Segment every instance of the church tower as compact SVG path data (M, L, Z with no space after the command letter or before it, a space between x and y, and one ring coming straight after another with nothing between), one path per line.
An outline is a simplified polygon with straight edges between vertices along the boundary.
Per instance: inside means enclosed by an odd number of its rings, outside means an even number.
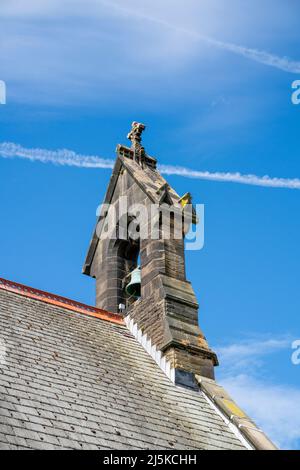
M96 278L96 306L114 313L118 312L135 323L139 329L163 355L175 371L175 383L192 383L195 375L214 379L214 366L218 365L216 354L210 349L198 323L198 303L191 283L186 279L184 238L190 224L197 223L197 217L190 203L189 193L181 198L159 173L156 159L147 154L141 143L141 135L145 128L143 124L134 122L128 137L132 143L131 148L121 145L117 145L117 157L110 181L83 269L84 274Z

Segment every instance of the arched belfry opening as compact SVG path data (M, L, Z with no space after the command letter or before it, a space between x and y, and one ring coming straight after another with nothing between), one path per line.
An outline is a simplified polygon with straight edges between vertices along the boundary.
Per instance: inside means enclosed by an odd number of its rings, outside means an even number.
M141 291L140 255L140 239L131 239L129 236L128 240L122 240L118 241L118 256L120 261L120 269L119 276L121 288L121 296L117 299L120 312L126 313L135 301L136 302L140 297Z
M180 197L156 169L156 159L147 154L141 144L141 135L146 126L134 122L128 137L132 143L131 149L122 145L117 145L117 157L105 198L105 205L114 208L120 216L116 218L117 228L117 237L102 237L101 227L106 214L101 212L96 230L90 245L83 272L96 278L96 303L97 307L118 313L120 304L126 306L122 314L131 318L137 326L165 356L179 375L183 373L197 374L214 378L214 367L218 362L215 353L210 349L198 323L198 303L191 283L186 279L184 237L185 229L177 227L175 221L183 217L183 207L191 201L190 193ZM141 213L146 212L146 219L138 220L138 216L132 216L131 206L139 207ZM133 232L141 236L133 236L127 227L134 222L136 226ZM171 217L161 218L161 214L166 208ZM139 275L141 283L140 295L136 295ZM154 206L159 208L158 214L152 211ZM136 271L140 265L140 272Z
M120 239L104 240L101 247L97 261L97 274L94 276L102 281L96 283L96 300L97 306L113 312L118 312L120 309L120 304L124 305L126 309L137 299L134 297L130 298L126 291L126 287L130 281L131 273L139 266L140 252L140 241L129 238L127 239Z

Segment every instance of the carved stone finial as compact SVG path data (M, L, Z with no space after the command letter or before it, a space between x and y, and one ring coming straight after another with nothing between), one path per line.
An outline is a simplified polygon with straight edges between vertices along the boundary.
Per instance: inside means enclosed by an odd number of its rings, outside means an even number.
M128 133L127 137L131 142L132 143L131 147L134 152L134 158L138 163L142 164L145 156L145 150L143 146L141 145L142 137L142 133L145 129L146 127L144 124L140 123L134 121L132 124L132 128L130 132Z

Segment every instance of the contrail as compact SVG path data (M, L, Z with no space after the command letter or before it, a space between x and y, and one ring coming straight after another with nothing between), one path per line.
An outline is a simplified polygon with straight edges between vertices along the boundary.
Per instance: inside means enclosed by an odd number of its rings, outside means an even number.
M263 64L269 66L274 67L283 71L296 74L300 73L300 61L294 61L287 57L281 57L262 50L259 50L238 45L231 43L224 42L208 37L202 37L202 39L208 43L222 49L230 51L234 53ZM199 37L200 40L200 34Z
M98 156L89 156L78 154L73 151L62 149L63 150L52 151L44 149L35 148L35 149L26 148L14 143L0 143L0 157L5 158L19 158L28 160L33 162L50 163L57 165L83 168L106 169L112 169L114 165L114 160L102 158ZM297 178L293 179L265 176L259 176L250 174L246 175L237 173L212 172L195 170L179 166L160 165L159 169L163 174L170 175L175 175L188 178L221 182L227 182L266 187L294 189L300 189L300 179Z
M238 173L211 172L194 170L182 167L162 165L160 167L161 172L168 175L176 175L190 178L206 180L237 183L249 185L268 187L277 188L300 189L300 179L296 178L294 179L290 179L275 177L271 177L267 175L263 176L259 176L251 174L245 175Z
M113 168L114 164L114 161L110 159L105 159L98 156L86 156L79 154L77 154L73 151L65 149L54 151L39 148L31 149L27 149L17 144L3 142L5 143L0 143L0 156L3 158L17 158L26 159L32 161L38 161L44 163L51 163L56 165L86 168Z
M127 16L154 23L183 34L221 49L226 50L244 57L250 59L268 66L274 67L286 72L298 74L300 71L300 61L296 61L286 57L281 57L263 50L260 50L243 46L228 42L224 42L214 38L201 34L196 31L178 26L166 21L137 11L110 1L104 0L100 0L101 3L109 8L112 8L118 12Z

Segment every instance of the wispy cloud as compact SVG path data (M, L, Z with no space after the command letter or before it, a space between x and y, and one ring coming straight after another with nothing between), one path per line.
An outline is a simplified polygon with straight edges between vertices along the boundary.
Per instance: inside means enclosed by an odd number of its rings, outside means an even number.
M114 160L95 156L78 154L71 150L63 149L54 151L38 148L25 148L18 144L5 142L0 144L0 157L5 158L16 158L25 159L34 162L49 163L62 166L70 166L82 168L99 169L112 169L114 165ZM178 166L160 165L159 168L162 173L166 175L175 175L183 177L220 182L227 182L266 187L293 189L300 189L300 179L297 178L293 179L265 176L250 175L245 175L238 173L230 173L216 172L200 171Z
M245 175L238 173L211 172L194 170L178 166L172 166L162 165L160 168L164 174L181 176L191 178L214 181L225 182L229 182L249 185L278 188L300 189L300 179L297 178L293 179L266 176L259 176L251 174Z
M220 346L215 348L218 354L221 364L224 365L223 372L230 375L236 372L239 373L246 370L249 372L258 366L263 365L264 361L268 356L287 349L291 347L292 340L290 336L272 337L267 336L261 337L257 335L256 336L241 340L224 346Z
M242 374L225 378L219 381L225 389L229 391L240 407L242 407L247 413L263 430L273 441L280 449L299 449L300 445L300 408L298 405L300 401L300 390L292 386L281 384L273 384L261 379L257 379L249 375Z
M269 66L274 67L283 71L296 74L300 73L300 61L291 60L290 58L286 57L281 57L266 51L250 48L232 43L224 42L212 38L206 37L201 37L199 34L199 39L206 41L212 45L217 47L234 53L263 64Z
M153 0L142 2L135 0L122 1L78 0L43 0L29 0L26 5L18 0L9 0L1 3L1 15L4 19L0 34L0 51L1 75L9 87L9 101L30 104L48 104L52 106L81 105L102 108L113 103L124 104L129 111L134 103L143 113L150 109L163 115L168 108L161 104L166 103L174 110L184 102L190 103L189 113L199 115L199 110L209 96L214 100L216 91L222 88L222 93L243 100L241 89L245 90L260 107L270 106L266 91L269 87L256 86L267 68L261 66L259 74L255 68L250 69L252 83L249 87L249 69L247 61L240 60L232 62L229 56L243 57L290 73L300 73L300 61L270 53L279 49L294 55L292 47L296 29L293 20L297 15L297 7L289 8L278 0L267 0L263 5L257 0L246 11L241 2L227 2L223 0L211 0L179 2ZM269 4L273 14L263 22ZM244 114L248 113L248 106L239 102ZM132 100L133 93L138 99Z
M255 335L249 338L219 347L214 348L218 354L221 366L218 376L218 380L237 402L257 424L274 442L278 447L289 449L300 448L300 408L296 406L300 399L300 390L292 385L273 383L268 373L268 360L277 360L279 355L291 350L292 338L288 335L281 336Z
M78 154L70 150L64 149L53 151L37 148L26 148L14 143L5 143L0 143L0 157L5 158L16 158L25 159L33 162L50 163L62 166L70 166L82 168L97 168L102 169L113 168L114 161L110 159L105 159L98 156L89 156Z
M229 42L221 41L215 38L204 35L194 30L185 28L180 26L144 13L125 7L122 5L104 0L100 0L102 4L110 7L124 15L141 20L152 22L161 26L189 36L195 39L209 44L215 47L237 54L246 58L263 64L269 66L274 67L283 71L296 74L300 72L300 61L296 61L286 57L281 57L266 51L247 47Z

